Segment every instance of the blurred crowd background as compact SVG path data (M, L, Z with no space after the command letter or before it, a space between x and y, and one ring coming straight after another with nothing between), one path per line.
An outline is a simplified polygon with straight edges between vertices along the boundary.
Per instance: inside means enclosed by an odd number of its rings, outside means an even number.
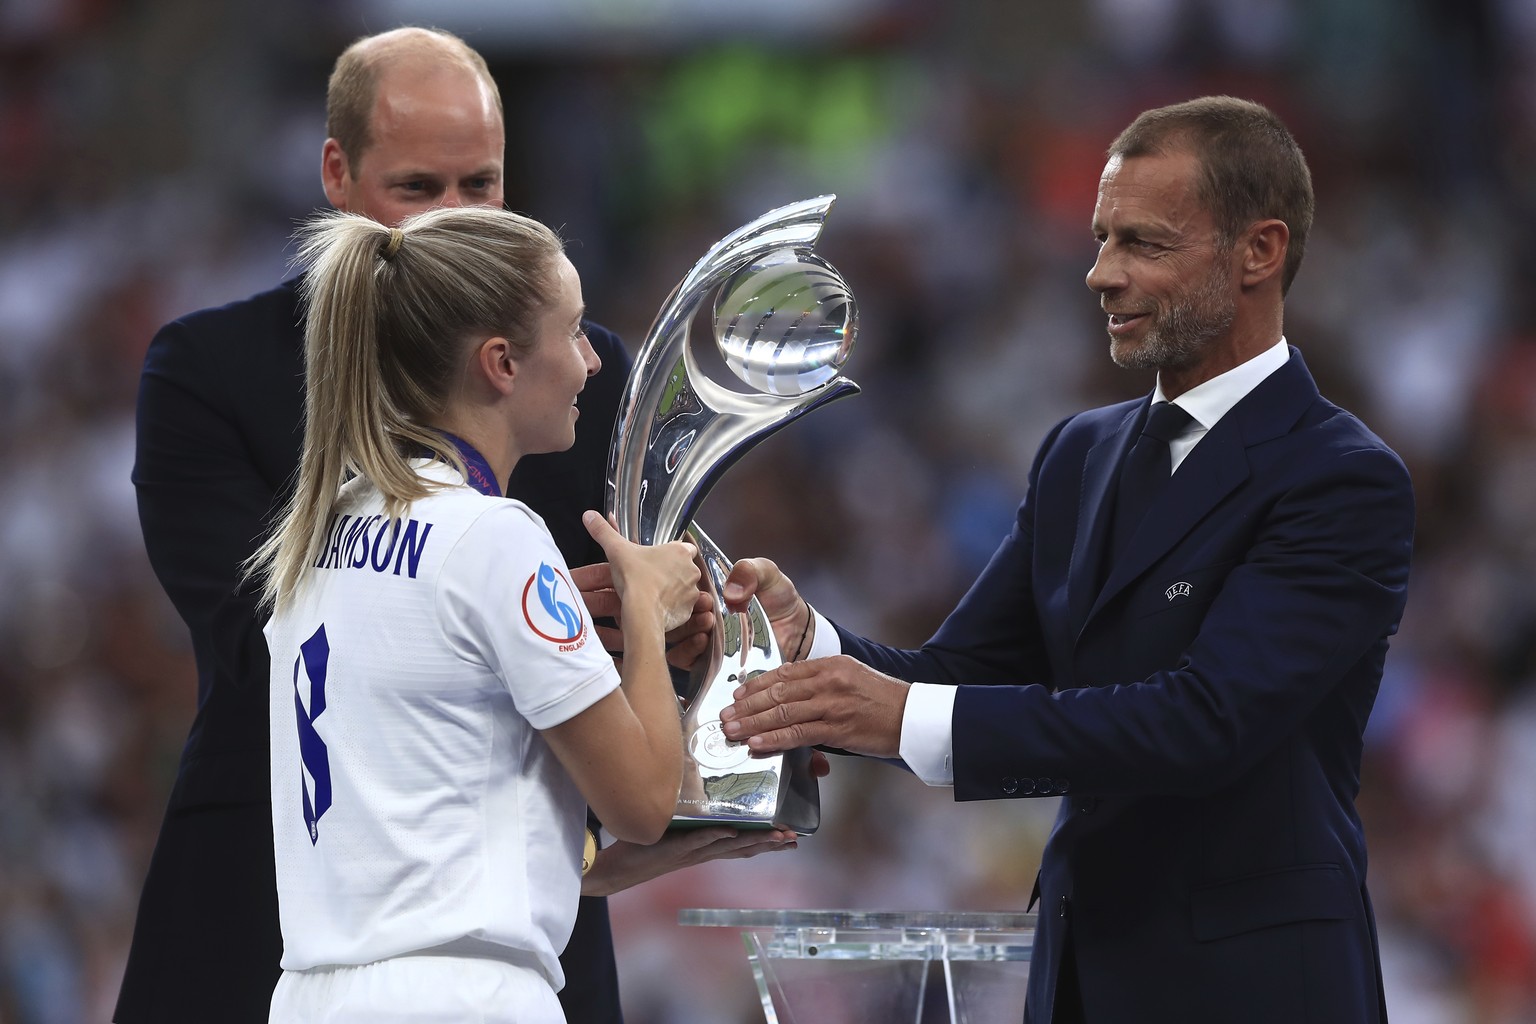
M699 517L728 553L774 556L829 616L879 639L916 645L937 625L1008 528L1035 445L1060 416L1148 390L1152 380L1112 367L1098 307L1082 280L1094 256L1089 221L1104 147L1141 108L1220 91L1267 102L1289 122L1311 161L1320 203L1285 327L1331 398L1359 413L1404 456L1416 481L1421 516L1410 602L1370 726L1363 795L1392 1017L1401 1024L1536 1022L1536 335L1524 306L1536 288L1536 0L783 0L770 6L712 0L269 0L261 5L203 0L0 0L0 1024L106 1022L115 996L140 886L194 704L194 667L184 630L146 564L130 481L136 377L148 341L162 321L265 288L285 275L294 223L324 202L318 179L324 81L334 56L355 36L410 21L456 30L487 56L507 104L509 202L568 236L593 316L637 345L672 286L716 238L777 204L826 192L839 195L820 248L854 288L863 330L848 371L864 392L805 418L727 472ZM886 767L839 758L822 786L825 826L793 852L691 869L612 899L630 1024L741 1024L761 1017L737 937L676 924L680 907L1023 910L1055 801L963 804Z

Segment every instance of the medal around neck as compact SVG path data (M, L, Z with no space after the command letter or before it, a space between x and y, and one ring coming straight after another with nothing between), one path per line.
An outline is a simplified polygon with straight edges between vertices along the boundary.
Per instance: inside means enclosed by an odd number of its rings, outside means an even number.
M805 836L815 831L821 819L809 747L770 757L751 758L745 745L726 740L719 717L739 684L784 661L764 610L754 597L745 613L726 613L721 591L732 563L691 519L718 478L755 444L810 410L860 389L840 374L855 341L858 308L845 282L832 266L812 251L836 196L827 195L774 209L717 242L680 282L658 314L637 357L611 445L607 505L623 536L642 544L664 543L685 536L698 546L704 583L712 591L718 615L710 645L679 690L686 761L674 827L730 824L743 828L785 827ZM696 353L689 337L694 315L712 293L715 352ZM707 372L705 355L736 379L731 385Z

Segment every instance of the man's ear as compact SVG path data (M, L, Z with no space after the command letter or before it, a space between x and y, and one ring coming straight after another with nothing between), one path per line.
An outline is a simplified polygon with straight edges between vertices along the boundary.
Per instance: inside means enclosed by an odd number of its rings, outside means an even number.
M509 395L513 392L517 373L517 363L514 349L505 337L495 336L485 340L476 350L474 368L485 380L491 388L499 393Z
M1289 229L1282 220L1272 219L1258 222L1250 228L1243 246L1242 283L1245 287L1253 287L1272 277L1278 280L1283 270L1289 242Z
M347 212L351 180L350 164L347 155L335 138L327 138L323 146L321 172L323 189L329 202L337 210Z

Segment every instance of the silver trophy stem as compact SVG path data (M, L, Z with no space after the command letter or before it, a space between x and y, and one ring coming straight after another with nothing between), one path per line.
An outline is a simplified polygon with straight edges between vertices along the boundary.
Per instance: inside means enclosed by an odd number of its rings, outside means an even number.
M782 663L781 652L762 606L753 598L744 614L721 614L707 654L700 659L691 679L691 695L684 711L685 769L674 826L717 824L724 820L744 826L773 824L811 835L819 824L819 797L815 778L810 771L810 749L801 749L767 758L751 759L744 745L728 742L721 731L720 712L731 703L734 690L741 682ZM733 563L695 523L685 533L698 547L706 582L721 610L721 589Z

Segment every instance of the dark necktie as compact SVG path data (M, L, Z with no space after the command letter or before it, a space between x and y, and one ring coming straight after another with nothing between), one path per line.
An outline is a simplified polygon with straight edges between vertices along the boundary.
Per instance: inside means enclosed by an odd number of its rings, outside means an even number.
M1119 559L1146 512L1171 477L1172 467L1169 442L1182 434L1193 418L1181 408L1169 402L1159 402L1153 405L1141 433L1126 459L1121 471L1116 498L1113 528L1113 557Z

